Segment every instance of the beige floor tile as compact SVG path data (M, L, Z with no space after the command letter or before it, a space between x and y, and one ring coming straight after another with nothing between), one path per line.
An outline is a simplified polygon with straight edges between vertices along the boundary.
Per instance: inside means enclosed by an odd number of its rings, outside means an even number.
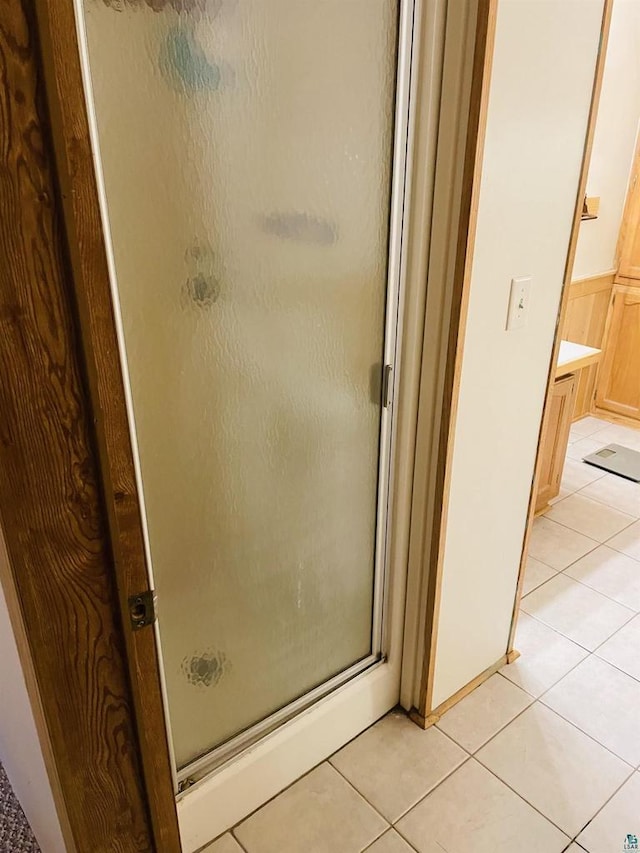
M640 682L640 616L636 616L601 646L596 651L597 656L607 661L636 679Z
M467 751L474 752L478 749L533 701L532 697L508 680L496 673L448 711L438 723L438 727Z
M523 585L523 595L527 594L548 580L558 572L552 568L530 556L527 560Z
M236 828L234 834L248 853L337 853L358 853L367 847L389 827L387 823L374 810L340 775L331 765L325 762L268 803Z
M575 422L571 425L571 434L580 437L587 437L608 427L609 423L593 416L587 416Z
M529 546L529 556L534 558L560 571L599 545L596 541L551 520L546 517L539 517L534 522L532 529Z
M640 484L611 474L606 474L587 485L580 490L580 495L599 501L611 507L636 518L640 518Z
M466 753L434 726L424 732L403 714L395 712L388 715L333 756L330 761L378 811L390 821L394 822L466 759Z
M588 554L566 569L564 574L577 580L593 589L635 611L640 613L640 563L628 556L603 545Z
M557 495L549 500L548 505L552 506L568 497L573 493L571 490L561 487Z
M541 698L542 702L628 763L636 767L640 764L640 683L601 659L592 655L581 663Z
M607 542L608 546L640 561L640 520L636 522L614 537Z
M581 461L584 457L593 453L605 446L609 442L595 441L592 436L588 438L583 438L570 443L567 449L567 457L571 458L577 461Z
M564 853L589 853L585 849L577 844L578 843L573 842L567 849Z
M603 425L603 428L592 434L589 438L594 441L599 442L601 446L614 443L634 449L640 445L640 431L620 424L607 423Z
M579 490L605 476L605 472L587 464L568 457L565 461L561 484L562 488L571 493Z
M585 648L593 651L633 617L634 612L567 576L563 573L559 573L549 581L523 598L521 607L524 611Z
M581 492L572 495L554 505L545 514L546 518L561 524L600 542L604 542L630 525L635 521L634 517L618 511L602 503L583 496Z
M475 761L471 759L409 812L398 824L398 829L420 853L466 853L470 851L478 853L560 853L571 840L532 808L498 779Z
M242 849L240 846L230 833L227 833L221 837L210 845L204 848L200 853L243 853Z
M504 666L500 671L504 676L536 698L548 689L587 656L588 652L562 635L522 611L519 617L515 644L515 648L520 652L520 656L514 663Z
M478 759L515 791L571 837L579 832L632 772L629 766L575 727L546 707L537 702L518 717L476 754Z
M370 847L367 849L366 853L413 853L414 849L393 829L390 829Z
M640 839L640 774L636 773L631 777L581 833L577 840L591 853L610 853L624 850L624 844L628 834L633 835Z

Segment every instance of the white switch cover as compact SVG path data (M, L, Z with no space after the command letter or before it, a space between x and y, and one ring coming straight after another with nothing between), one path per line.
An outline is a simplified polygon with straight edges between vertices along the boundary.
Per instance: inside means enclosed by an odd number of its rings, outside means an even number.
M531 296L531 289L532 277L519 277L512 279L511 284L509 304L506 328L508 331L522 328L526 326Z

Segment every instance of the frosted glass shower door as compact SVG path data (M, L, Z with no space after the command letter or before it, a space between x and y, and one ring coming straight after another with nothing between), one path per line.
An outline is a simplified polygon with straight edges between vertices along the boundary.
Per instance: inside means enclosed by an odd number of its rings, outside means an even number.
M326 685L375 662L381 655L386 484L390 415L381 403L383 367L394 347L395 295L388 276L399 0L83 0L81 19L86 31L91 89L114 261L114 290L119 306L153 577L158 597L159 627L172 739L178 768L184 768Z

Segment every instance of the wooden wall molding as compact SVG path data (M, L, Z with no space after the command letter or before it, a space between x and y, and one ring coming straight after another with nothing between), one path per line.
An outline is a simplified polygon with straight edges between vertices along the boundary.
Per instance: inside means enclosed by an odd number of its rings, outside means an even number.
M43 65L62 202L67 233L74 294L90 399L96 415L94 419L99 469L104 486L103 497L114 562L113 571L122 619L128 625L128 598L150 588L141 511L111 289L111 284L93 155L73 0L35 0ZM152 629L134 632L125 629L124 639L147 797L155 841L161 853L173 853L180 850L172 761L170 754L156 635Z
M61 795L76 849L90 853L125 853L179 850L179 845L163 844L151 820L149 802L142 772L142 750L135 723L134 702L105 505L105 496L78 323L77 289L68 259L69 251L50 134L50 117L45 95L40 31L31 1L6 0L0 12L0 135L0 415L0 514L9 558L11 578L22 617ZM45 4L64 28L58 50L77 57L72 2ZM91 206L90 186L74 200L82 206L87 231L100 225ZM90 156L87 139L76 133L73 140L79 162ZM69 80L65 98L77 110L80 79ZM74 128L82 130L82 110L73 117ZM171 787L168 802L175 808Z
M434 510L431 526L432 534L425 559L428 567L424 645L424 661L418 701L412 712L412 719L419 723L427 720L432 710L440 603L448 504L462 364L463 346L470 291L470 281L477 220L482 159L483 155L491 71L497 15L497 0L478 0L473 62L460 204L451 290L451 310L444 362L444 379L442 389L442 410L435 450L436 457Z

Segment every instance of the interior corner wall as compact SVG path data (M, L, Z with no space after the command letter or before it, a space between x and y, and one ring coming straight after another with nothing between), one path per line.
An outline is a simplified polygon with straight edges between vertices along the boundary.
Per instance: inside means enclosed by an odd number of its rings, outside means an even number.
M443 565L432 709L446 700L506 654L539 431L586 135L602 21L603 0L499 0L477 223L453 453ZM507 332L505 328L511 278L533 276L530 310L526 328Z
M633 157L640 112L640 2L636 0L614 0L611 27L595 135L587 185L587 195L601 197L598 218L581 224L573 275L574 279L594 276L614 269L617 264L615 254Z
M0 760L43 853L65 853L65 846L42 751L4 592L0 585L0 695ZM0 561L6 559L3 540L0 532Z

